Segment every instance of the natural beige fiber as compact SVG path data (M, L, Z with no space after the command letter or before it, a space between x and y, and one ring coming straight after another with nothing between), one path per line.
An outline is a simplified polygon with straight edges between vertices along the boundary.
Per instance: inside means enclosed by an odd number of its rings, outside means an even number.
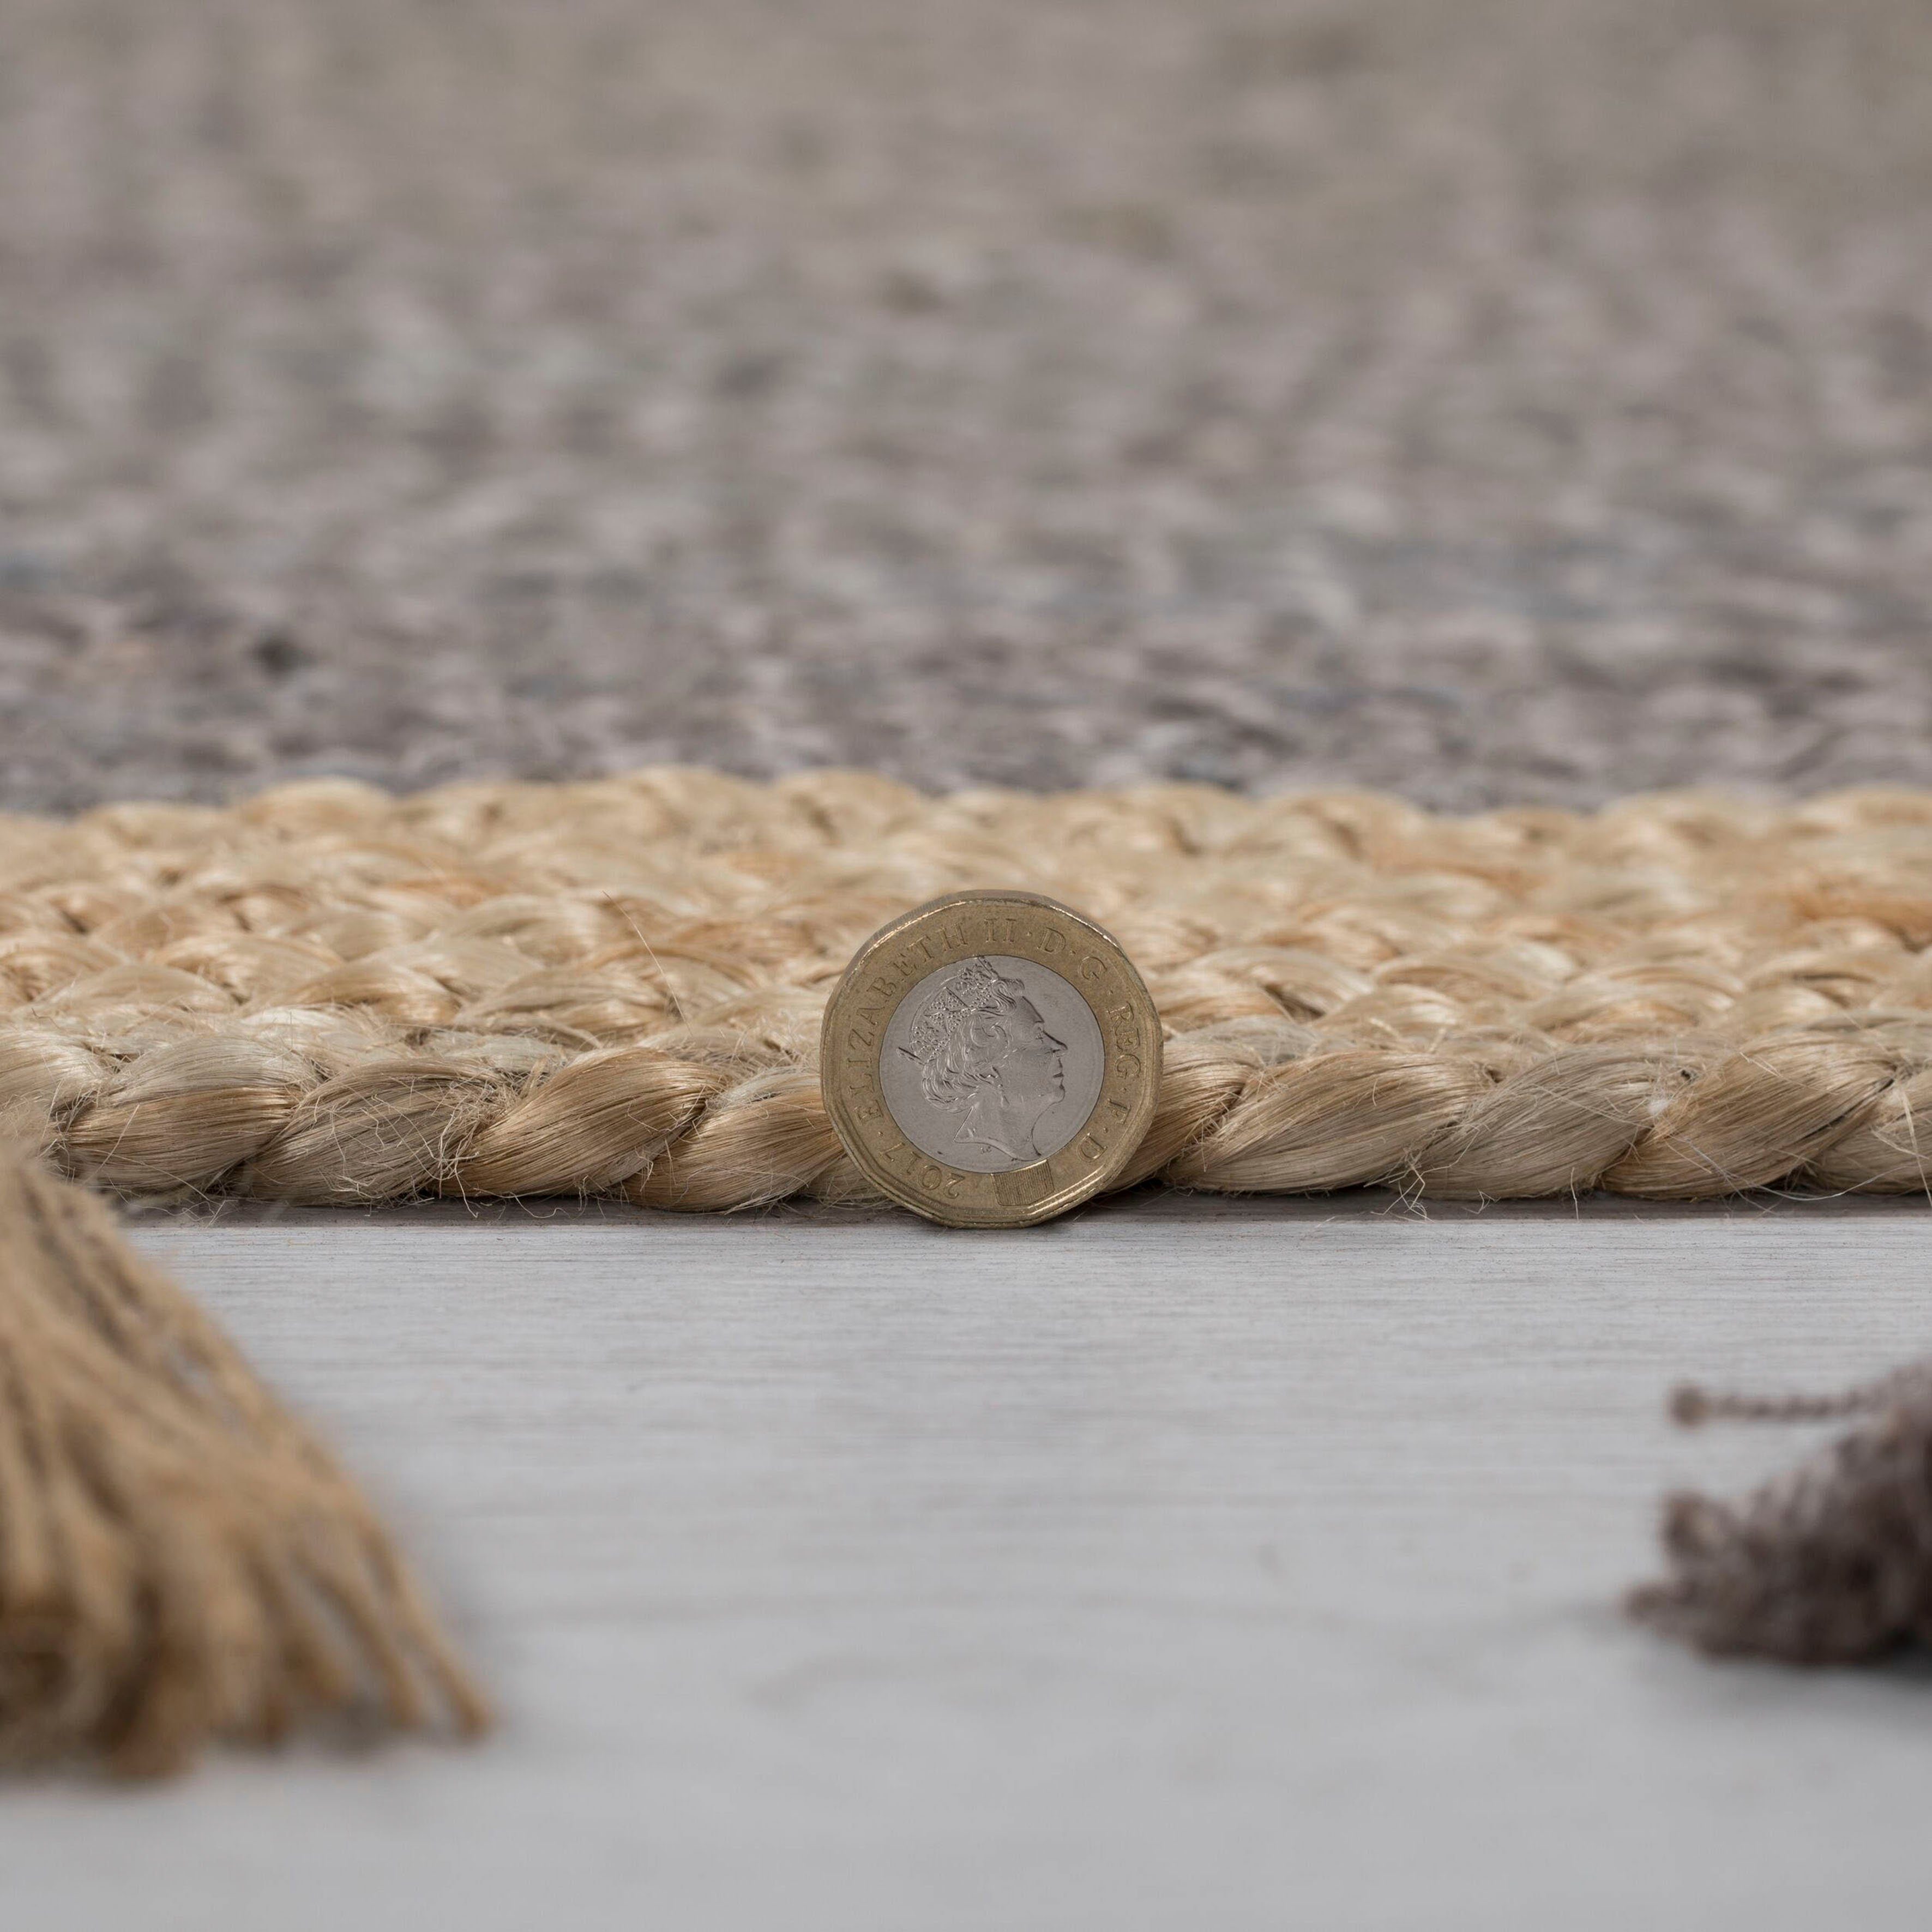
M1838 1396L1763 1399L1712 1394L1694 1387L1679 1390L1673 1406L1678 1420L1692 1425L1714 1417L1795 1421L1853 1416L1860 1424L1840 1439L1736 1505L1692 1492L1671 1497L1666 1507L1664 1538L1671 1575L1633 1594L1632 1613L1712 1654L1758 1655L1802 1664L1874 1660L1911 1641L1932 1644L1932 1361L1922 1361Z
M268 1742L320 1715L399 1727L480 1728L485 1712L366 1503L323 1450L275 1403L218 1330L178 1289L130 1254L102 1205L28 1162L0 1156L0 1762L99 1759L130 1774L176 1768L211 1738Z
M823 1002L854 946L884 921L944 890L971 886L1042 889L1111 926L1147 976L1170 1036L1157 1118L1128 1177L1220 1190L1303 1191L1368 1184L1472 1198L1587 1190L1688 1198L1764 1186L1917 1190L1932 1136L1932 794L1868 790L1780 807L1685 794L1634 799L1591 816L1534 809L1441 818L1383 795L1333 794L1255 801L1204 787L1040 796L985 790L932 799L875 776L820 772L765 786L686 769L579 785L466 785L398 800L348 782L290 786L226 809L120 805L69 823L0 819L0 1120L76 1178L128 1193L224 1193L302 1202L614 1191L650 1205L730 1210L806 1192L838 1200L861 1193L820 1104L814 1058Z

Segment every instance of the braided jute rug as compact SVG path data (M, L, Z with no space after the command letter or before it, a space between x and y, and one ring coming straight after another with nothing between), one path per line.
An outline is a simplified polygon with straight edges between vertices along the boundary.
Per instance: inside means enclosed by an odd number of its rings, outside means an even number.
M343 781L284 787L225 809L119 804L69 822L0 817L0 1137L20 1150L0 1194L0 1745L17 1757L98 1756L137 1770L179 1763L209 1736L268 1736L323 1712L476 1728L484 1712L364 1504L184 1296L132 1258L77 1184L118 1196L362 1204L419 1197L612 1194L658 1208L740 1210L801 1194L850 1203L869 1198L826 1118L814 1062L823 1004L854 950L884 922L950 889L1036 889L1106 924L1139 965L1169 1036L1156 1118L1124 1183L1279 1192L1372 1186L1479 1199L1583 1192L1694 1199L1755 1188L1921 1191L1932 1176L1932 792L1865 790L1782 806L1684 794L1633 798L1590 815L1528 808L1448 819L1372 793L1249 799L1207 788L931 797L872 775L821 771L765 784L663 768L579 785L468 784L399 799ZM1758 1587L1768 1516L1683 1504L1672 1519L1675 1580L1641 1607L1704 1645L1816 1658L1863 1654L1932 1625L1932 1414L1917 1384L1870 1426L1907 1443L1924 1496L1868 1516L1891 1537L1883 1604L1868 1615L1791 1619L1811 1571L1783 1572L1768 1622ZM1868 1456L1838 1472L1854 1489L1878 1466Z
M289 786L228 809L118 805L67 824L0 818L0 1120L75 1178L124 1193L231 1194L310 1204L609 1191L657 1207L739 1209L800 1193L850 1200L861 1188L820 1103L814 1060L823 1001L855 946L890 916L956 886L1031 886L1108 926L1141 968L1170 1035L1159 1112L1129 1180L1282 1192L1378 1184L1424 1194L1507 1198L1588 1190L1688 1199L1768 1186L1916 1191L1928 1184L1920 1145L1932 1084L1932 792L1852 791L1787 807L1677 794L1634 799L1591 816L1534 809L1446 819L1376 794L1326 794L1256 802L1204 787L1033 796L982 790L931 799L876 776L821 772L760 785L692 770L658 770L584 785L465 785L398 800L346 782Z

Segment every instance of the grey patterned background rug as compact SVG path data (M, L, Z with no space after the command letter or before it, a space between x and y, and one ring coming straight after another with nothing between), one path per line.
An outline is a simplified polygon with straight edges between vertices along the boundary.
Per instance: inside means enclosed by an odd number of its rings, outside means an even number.
M0 26L0 802L58 808L130 794L218 798L280 775L345 771L394 785L694 759L753 773L858 761L935 787L974 778L1048 785L1172 775L1269 788L1341 778L1394 785L1429 802L1576 801L1688 780L1780 788L1932 775L1932 21L1906 0L5 0Z

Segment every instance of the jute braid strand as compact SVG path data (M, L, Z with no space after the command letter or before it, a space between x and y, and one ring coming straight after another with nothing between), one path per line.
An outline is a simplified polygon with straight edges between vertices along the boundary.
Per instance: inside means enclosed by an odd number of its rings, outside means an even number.
M1585 1190L1689 1198L1776 1184L1838 1190L1924 1188L1932 1143L1932 794L1870 790L1781 806L1681 794L1633 799L1591 816L1529 808L1445 819L1378 794L1326 794L1257 801L1190 787L1035 796L985 790L934 799L863 774L815 772L768 785L662 768L587 784L464 785L400 799L338 780L285 787L227 809L119 805L68 823L0 818L0 1124L77 1179L128 1194L230 1194L307 1203L612 1192L651 1205L725 1210L806 1194L863 1198L820 1104L814 1054L823 1002L854 947L886 919L947 889L986 885L1044 890L1109 926L1142 968L1169 1036L1158 1114L1126 1182L1286 1192L1378 1184L1431 1195L1503 1198Z

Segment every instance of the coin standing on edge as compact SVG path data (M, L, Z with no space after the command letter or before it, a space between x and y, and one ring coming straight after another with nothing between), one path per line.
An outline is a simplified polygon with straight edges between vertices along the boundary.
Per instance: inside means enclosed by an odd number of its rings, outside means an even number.
M821 1082L829 1114L847 1150L868 1179L900 1203L939 1222L960 1226L1022 1226L1052 1219L1105 1187L1130 1162L1153 1115L1161 1068L1161 1028L1151 998L1125 952L1104 930L1053 899L1024 892L969 891L937 899L881 928L856 954L827 1004L821 1041Z

